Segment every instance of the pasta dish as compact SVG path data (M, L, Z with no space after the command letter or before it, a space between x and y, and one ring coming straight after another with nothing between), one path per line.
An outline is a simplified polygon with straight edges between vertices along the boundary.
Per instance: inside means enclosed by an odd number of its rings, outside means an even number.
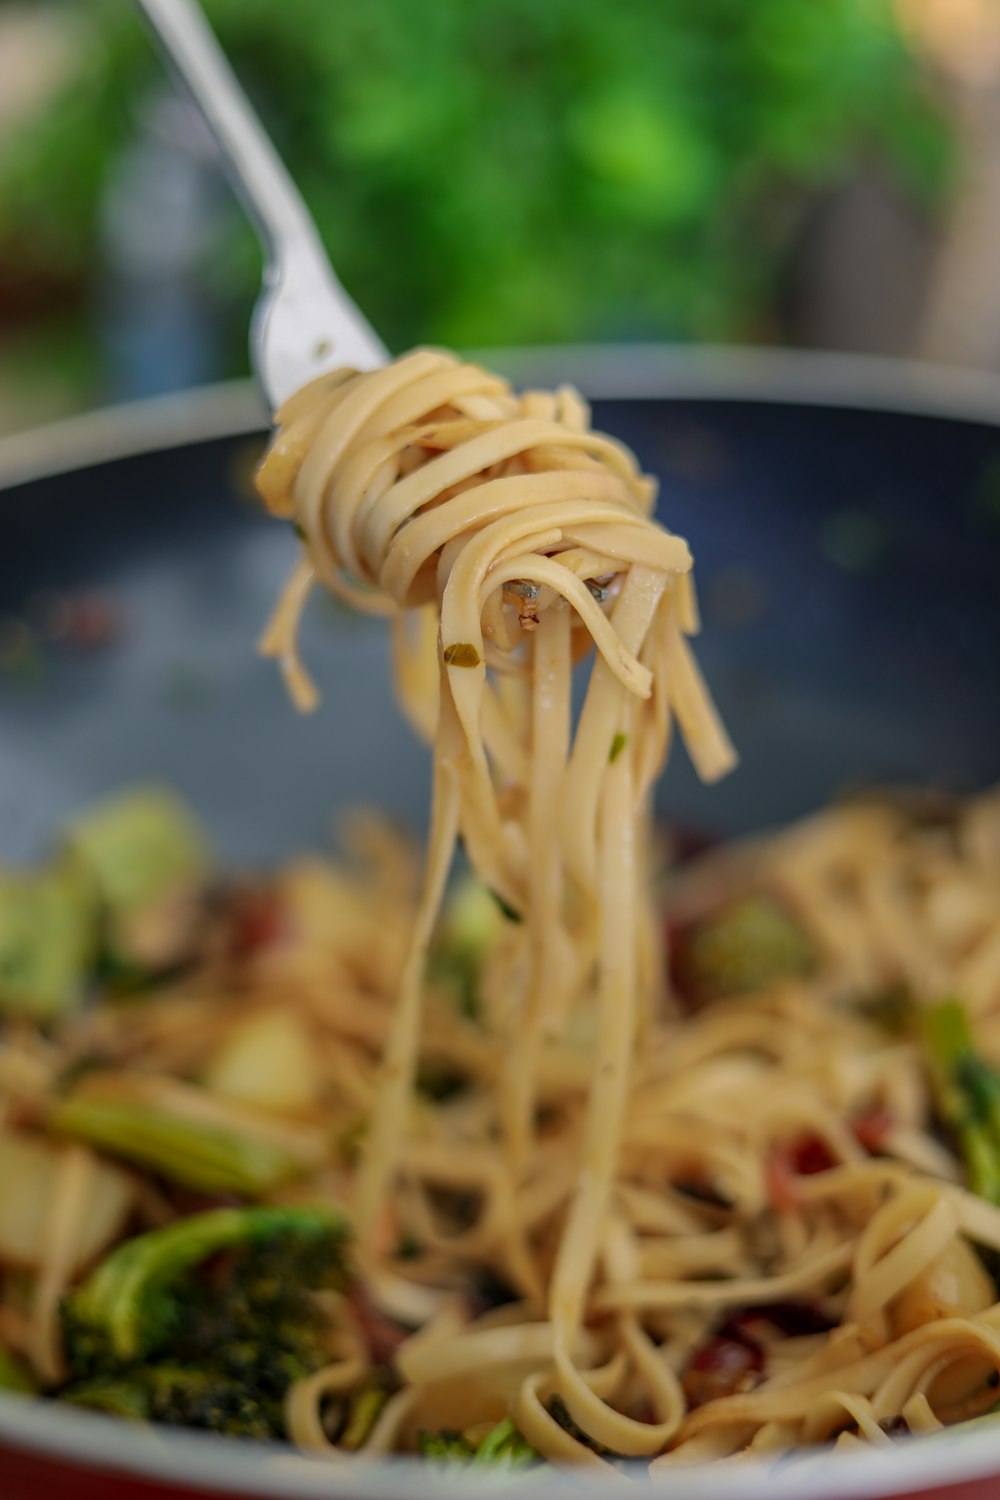
M699 620L688 544L655 519L655 487L625 447L595 432L575 392L513 394L504 381L444 353L419 350L374 373L324 376L287 402L258 477L264 503L299 532L303 552L262 640L303 710L318 699L297 647L298 620L315 586L389 622L399 705L434 754L426 853L376 813L352 814L338 858L302 857L266 875L222 875L193 816L166 791L137 787L79 816L43 868L0 876L0 1385L122 1417L286 1441L333 1458L419 1452L438 1464L509 1467L554 1461L667 1476L676 1465L819 1445L881 1445L989 1415L1000 1399L1000 799L873 793L751 842L691 852L678 832L654 827L651 796L676 732L703 780L724 776L736 758L691 651Z

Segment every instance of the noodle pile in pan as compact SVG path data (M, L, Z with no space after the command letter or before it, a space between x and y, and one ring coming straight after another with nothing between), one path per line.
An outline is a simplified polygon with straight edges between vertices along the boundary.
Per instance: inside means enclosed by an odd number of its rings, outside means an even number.
M258 882L219 882L160 831L174 875L143 915L121 923L101 882L102 925L148 956L152 932L173 934L141 994L59 1016L10 1020L0 1038L0 1353L43 1390L121 1414L136 1381L118 1322L114 1381L93 1352L116 1256L204 1217L215 1257L188 1258L188 1300L237 1278L245 1328L252 1249L234 1252L237 1219L270 1245L288 1216L335 1204L350 1224L349 1269L310 1296L324 1331L304 1364L285 1337L280 1373L223 1359L226 1398L193 1397L185 1366L198 1342L183 1311L152 1349L140 1416L287 1439L329 1455L415 1451L465 1465L559 1460L610 1469L638 1459L656 1475L683 1463L822 1444L882 1444L988 1414L1000 1397L1000 1306L993 1278L1000 1234L1000 797L960 803L910 795L853 801L773 836L689 858L651 823L651 794L676 728L703 779L724 775L735 759L688 645L698 625L688 545L652 519L656 491L623 446L594 433L575 393L513 395L503 381L440 352L418 351L375 373L325 376L287 402L258 480L270 510L295 522L304 552L264 638L302 708L317 698L295 648L299 618L315 584L392 623L397 693L407 717L434 749L430 833L422 870L404 838L375 816L355 817L342 863L304 857ZM2 1153L32 1148L51 1177L30 1255L6 1233ZM78 860L108 849L89 824L70 840ZM104 955L100 985L119 994L122 977ZM459 845L471 868L448 884ZM3 1001L3 890L0 886L0 1006Z

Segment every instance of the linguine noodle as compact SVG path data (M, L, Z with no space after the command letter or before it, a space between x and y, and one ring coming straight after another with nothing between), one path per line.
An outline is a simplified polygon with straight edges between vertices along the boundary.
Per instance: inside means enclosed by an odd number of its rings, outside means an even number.
M873 806L831 817L780 843L777 876L811 918L825 960L823 980L782 986L764 1000L731 1002L680 1037L659 1022L658 947L647 904L650 788L665 761L674 719L701 776L710 780L730 769L734 757L686 642L698 621L686 545L650 519L655 492L625 449L588 431L586 408L573 393L513 395L502 382L447 355L422 350L368 376L343 372L310 385L286 406L259 481L270 508L297 521L306 549L263 645L280 661L297 702L311 708L316 695L295 651L297 618L315 580L357 606L393 617L399 696L412 722L434 745L434 786L426 874L379 1075L371 1132L358 1169L356 1216L367 1247L413 1153L412 1089L427 1032L421 1001L427 953L457 839L462 838L476 875L524 920L496 955L496 990L485 979L496 1054L482 1083L486 1141L498 1142L475 1185L486 1201L476 1226L455 1238L453 1253L487 1255L522 1296L532 1322L479 1334L467 1328L427 1347L422 1378L509 1369L508 1402L525 1437L545 1455L592 1462L596 1450L634 1457L721 1456L737 1447L816 1442L849 1425L864 1441L884 1440L880 1421L910 1411L921 1429L935 1423L924 1372L946 1372L959 1336L915 1329L894 1346L890 1308L903 1290L942 1265L961 1233L949 1155L926 1135L927 1101L907 1047L873 1049L835 997L902 981L927 997L956 977L898 877L899 815ZM838 1333L769 1379L753 1395L721 1397L689 1413L677 1375L685 1354L724 1309L820 1296L834 1300ZM762 1162L773 1142L806 1134L829 1154L832 1195L773 1207ZM559 1100L575 1149L555 1151L540 1128L550 1096L545 1066L577 1026L591 1038L570 1101ZM895 1163L874 1162L849 1128L850 1110L877 1105L891 1118ZM693 1168L726 1202L714 1224L664 1186ZM571 667L593 647L597 655L574 729ZM597 1313L604 1354L582 1363L576 1338ZM546 1156L558 1157L541 1221L530 1210ZM974 995L994 997L998 966L990 940ZM992 1335L969 1322L958 1343L988 1350ZM993 890L979 918L996 913ZM552 1396L570 1421L553 1418Z
M362 1242L369 1244L398 1166L420 1050L423 982L429 945L459 837L479 878L524 919L499 1028L506 1058L497 1081L498 1123L505 1157L497 1229L504 1239L505 1272L548 1315L556 1386L575 1420L606 1446L631 1453L657 1452L676 1425L678 1401L656 1392L669 1419L651 1426L613 1411L604 1384L581 1371L572 1358L610 1204L635 1049L654 991L654 945L644 889L650 789L666 755L674 715L701 775L711 780L730 768L734 756L684 638L697 625L688 547L650 518L656 490L623 447L589 430L587 408L572 391L514 397L501 381L446 354L420 350L373 374L327 376L297 394L278 415L278 434L260 472L259 485L273 511L294 516L307 548L262 647L280 659L296 701L311 708L316 696L296 654L295 628L310 587L317 578L349 601L396 615L399 695L419 728L433 727L434 779L426 873L358 1183L356 1214ZM594 1016L600 1064L590 1082L575 1183L551 1272L541 1273L513 1201L533 1156L540 1048L585 1004ZM593 646L598 654L574 734L571 718L572 667ZM535 1410L524 1419L532 1430L556 1425Z

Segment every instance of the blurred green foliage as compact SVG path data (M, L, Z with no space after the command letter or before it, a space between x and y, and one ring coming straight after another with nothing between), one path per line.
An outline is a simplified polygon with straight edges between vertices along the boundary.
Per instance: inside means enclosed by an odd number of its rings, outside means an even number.
M466 345L611 337L715 338L766 335L776 283L809 190L840 179L864 155L881 156L908 192L931 200L947 179L948 134L892 22L888 0L319 0L205 0L206 9L297 177L346 284L394 348L426 340ZM134 108L160 66L125 0L91 0L87 37L73 86L0 152L0 245L31 256L33 265L78 276L92 257L96 207L109 162L133 128ZM234 216L234 229L215 272L234 301L251 297L259 270L253 241Z

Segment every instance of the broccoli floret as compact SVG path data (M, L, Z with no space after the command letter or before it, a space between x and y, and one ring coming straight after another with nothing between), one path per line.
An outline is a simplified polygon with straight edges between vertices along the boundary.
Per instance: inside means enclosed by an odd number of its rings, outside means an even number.
M202 1429L228 1435L266 1439L281 1432L281 1400L262 1400L259 1393L249 1392L240 1382L225 1378L217 1370L190 1369L180 1365L168 1364L146 1368L135 1368L116 1377L99 1377L70 1386L60 1393L60 1401L132 1422L156 1422Z
M502 1421L483 1438L476 1449L473 1464L477 1466L490 1466L494 1468L515 1468L534 1463L539 1461L539 1455L521 1435L511 1418Z
M447 1462L470 1463L476 1452L475 1445L468 1441L460 1431L452 1429L443 1429L438 1431L421 1431L419 1435L419 1446L421 1454L426 1458Z
M680 932L675 941L670 961L674 982L681 995L698 1003L726 996L752 992L780 979L809 975L816 967L817 955L813 944L785 907L767 894L751 894L729 903Z
M34 1394L37 1388L28 1370L12 1355L0 1345L0 1391L7 1393Z
M232 1435L283 1437L283 1399L291 1382L320 1368L328 1359L325 1321L311 1293L324 1287L345 1287L348 1277L345 1259L346 1224L341 1213L326 1208L289 1206L215 1210L147 1233L118 1247L64 1303L63 1317L67 1357L73 1377L63 1399L130 1418L196 1427Z
M269 1439L284 1437L284 1400L289 1381L311 1373L327 1358L319 1344L313 1349L311 1339L307 1349L301 1342L293 1354L285 1351L285 1365L275 1380L276 1367L263 1368L249 1356L249 1347L245 1342L230 1369L225 1358L197 1367L172 1361L146 1367L136 1366L115 1377L99 1377L69 1386L60 1393L61 1401L127 1420L188 1427L233 1436ZM340 1421L331 1438L341 1450L354 1451L363 1447L388 1398L388 1387L375 1381L343 1401Z
M981 1197L1000 1205L1000 1076L977 1052L965 1011L959 1002L950 998L928 1009L923 1019L924 1053L934 1092L936 1107L944 1125L951 1131L966 1168L970 1189Z
M475 1445L459 1431L448 1429L432 1432L422 1431L419 1436L420 1452L429 1459L450 1464L459 1464L496 1470L516 1468L540 1462L540 1456L521 1435L511 1418L506 1418L499 1423Z

